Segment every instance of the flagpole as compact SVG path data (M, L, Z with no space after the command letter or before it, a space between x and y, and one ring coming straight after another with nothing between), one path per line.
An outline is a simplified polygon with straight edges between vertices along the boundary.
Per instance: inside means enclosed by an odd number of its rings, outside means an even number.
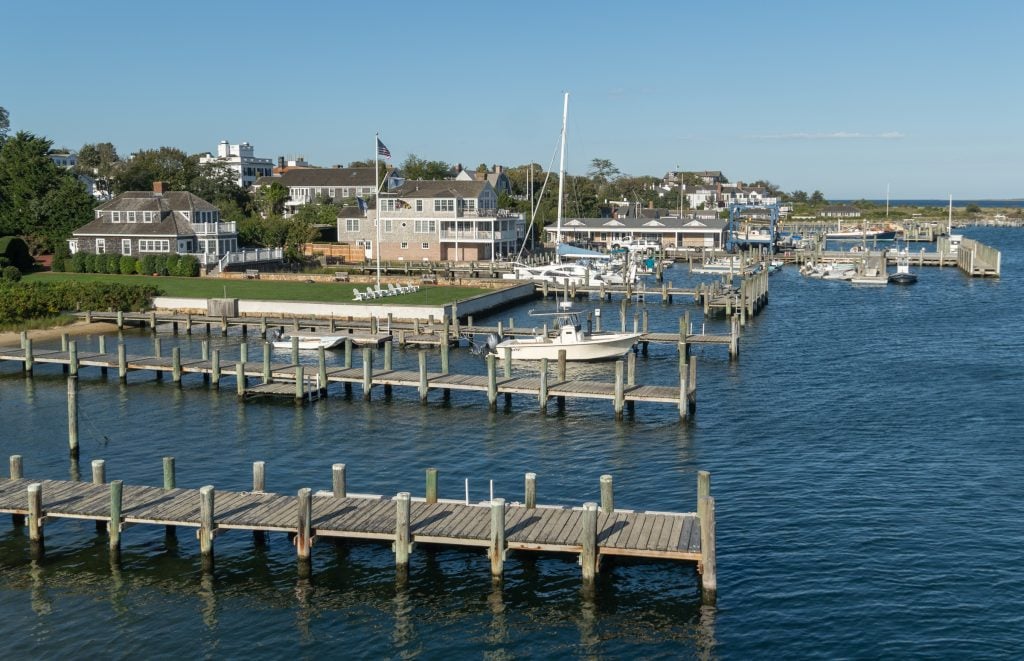
M375 157L374 161L375 165L375 196L376 222L376 243L374 252L376 257L376 288L380 289L381 284L380 271L381 232L380 219L380 204L379 195L380 191L379 176L379 131L375 136L374 153Z

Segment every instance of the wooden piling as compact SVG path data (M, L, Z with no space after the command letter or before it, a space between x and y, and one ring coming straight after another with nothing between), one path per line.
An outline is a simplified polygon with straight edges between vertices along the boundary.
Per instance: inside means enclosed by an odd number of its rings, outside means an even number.
M271 372L271 353L272 345L268 342L264 342L263 349L263 359L262 380L264 384L270 383L272 379Z
M254 461L252 467L253 478L252 487L253 492L261 493L265 492L265 461Z
M433 504L437 502L438 496L438 470L435 468L426 468L426 475L425 502Z
M347 497L346 470L346 464L342 463L336 463L332 465L332 493L335 498L342 498Z
M33 551L37 547L41 549L43 541L43 532L42 527L43 521L42 498L42 485L39 483L32 483L27 486L27 503L28 513L27 524L29 536L29 540L33 543Z
M699 502L700 522L701 556L699 568L701 576L702 600L705 604L715 604L717 597L716 536L715 529L715 502L712 496L704 496Z
M309 561L311 556L311 547L313 543L312 528L312 491L308 488L300 488L298 492L297 531L295 542L297 556L300 561Z
M371 401L372 381L373 369L372 365L373 361L373 353L371 347L364 347L362 351L362 360L363 374L362 379L363 397L364 401Z
M118 358L118 371L119 381L122 383L126 383L127 377L127 363L126 348L125 344L122 342L118 344L117 352Z
M299 339L296 335L291 338L291 365L299 365Z
M25 359L23 365L23 371L27 377L32 374L34 365L33 342L31 338L26 338L24 343L25 351Z
M305 383L304 366L298 363L295 367L295 390L294 397L297 402L303 401L305 393Z
M610 513L614 511L613 482L613 476L609 474L600 475L600 484L601 512Z
M78 387L78 376L69 376L67 380L67 406L69 455L76 460L79 456L78 413L77 395Z
M243 363L236 363L236 393L239 398L244 397L244 393L246 385L245 366Z
M497 388L496 365L496 357L492 354L488 354L486 358L487 376L487 394L489 409L494 412L497 408Z
M352 366L352 362L353 342L351 338L345 338L344 345L344 368L349 370Z
M597 528L598 508L596 503L588 502L583 504L583 517L580 543L582 548L580 559L583 581L588 584L594 582L598 570L597 561Z
M109 545L109 549L112 560L118 560L120 555L120 543L122 523L123 487L123 480L115 480L110 483L110 519L108 527Z
M77 346L77 341L71 340L68 344L68 353L69 357L68 372L70 376L77 376L79 368L79 364Z
M91 461L92 475L92 483L97 485L105 483L105 461L102 459L96 459ZM106 529L106 524L101 521L96 521L96 529L99 533Z
M211 383L215 388L219 388L221 374L220 359L220 350L216 348L212 350L211 367Z
M180 385L182 376L180 347L176 346L172 348L172 381L175 383Z
M213 556L213 547L216 528L214 517L215 488L211 485L207 485L200 488L199 492L200 498L200 526L197 532L197 536L200 546L200 554L205 559L204 566L208 566Z
M500 579L503 574L503 566L506 553L505 514L505 498L496 498L491 500L491 519L489 553L492 577Z
M624 401L624 360L618 359L615 364L614 403L613 401L615 419L620 421L623 417Z
M318 349L318 388L321 393L326 393L328 385L326 363L326 355L325 348L321 346Z
M404 568L408 566L410 554L412 550L410 520L410 492L399 492L395 498L396 506L396 516L395 539L393 547L397 567Z
M548 399L548 358L542 358L541 360L538 398L540 407L542 411L546 410Z
M9 459L9 471L10 479L15 480L23 479L23 459L22 455L11 455Z
M524 505L528 508L536 508L536 473L529 472L525 474L524 495Z
M419 369L419 386L418 390L420 398L422 404L427 404L428 400L429 389L427 371L426 355L425 351L421 349L418 353Z
M243 363L249 363L248 347L248 343L244 341L239 344L240 357L239 360Z

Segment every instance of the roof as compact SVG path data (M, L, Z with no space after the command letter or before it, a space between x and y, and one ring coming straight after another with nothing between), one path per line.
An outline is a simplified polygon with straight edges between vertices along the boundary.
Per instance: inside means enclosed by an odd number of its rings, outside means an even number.
M358 167L356 168L300 168L288 169L279 176L261 177L255 182L256 186L270 185L276 182L288 187L322 186L335 187L375 187L377 183L374 167Z
M579 218L563 219L562 224L563 231L570 231L578 229L598 230L602 229L618 231L625 230L636 230L654 232L670 231L686 229L700 229L723 230L728 222L723 219L700 219L689 216L663 216L657 219L645 218ZM556 230L556 224L545 225L546 230Z
M167 191L161 194L150 191L127 191L98 206L96 210L105 211L160 211L164 212L173 211L218 211L216 206L187 191Z
M170 212L158 222L148 223L139 222L133 223L122 222L118 223L105 222L101 219L95 219L73 232L74 236L88 235L109 236L186 236L195 234L189 222L176 213Z
M407 180L401 186L390 191L390 195L406 198L443 198L448 197L471 198L478 198L486 188L494 189L487 181L433 180Z

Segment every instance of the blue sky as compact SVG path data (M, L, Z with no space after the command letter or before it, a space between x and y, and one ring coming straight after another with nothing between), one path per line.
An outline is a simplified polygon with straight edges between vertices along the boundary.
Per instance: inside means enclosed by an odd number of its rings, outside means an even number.
M556 169L563 91L570 92L567 171L583 175L594 158L610 159L624 174L659 176L672 169L721 170L732 180L768 179L788 191L820 189L828 198L884 197L887 183L893 198L1024 198L1021 63L1017 34L1024 19L1024 3L1018 1L760 2L475 2L206 2L19 2L0 13L0 105L10 111L12 130L29 130L73 149L87 142L112 141L123 156L143 147L176 146L190 153L215 150L218 140L249 141L263 157L303 155L312 163L324 166L372 157L376 130L399 163L409 155L467 165L536 163Z

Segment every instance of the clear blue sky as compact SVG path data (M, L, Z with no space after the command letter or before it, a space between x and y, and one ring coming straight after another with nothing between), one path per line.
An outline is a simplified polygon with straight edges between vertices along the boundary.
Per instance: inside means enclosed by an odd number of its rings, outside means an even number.
M820 189L829 198L883 197L888 183L894 198L1024 197L1020 29L1024 21L1024 3L1018 0L805 2L534 2L221 2L16 2L0 11L0 105L10 111L12 130L29 130L75 150L86 142L113 141L121 154L166 145L192 152L214 151L219 140L251 142L260 156L303 155L313 164L328 165L372 157L374 131L378 131L398 164L410 154L474 168L479 163L552 165L560 131L562 91L570 92L567 171L583 175L594 158L610 159L624 174L660 176L672 168L721 170L732 180L768 179L788 191Z

